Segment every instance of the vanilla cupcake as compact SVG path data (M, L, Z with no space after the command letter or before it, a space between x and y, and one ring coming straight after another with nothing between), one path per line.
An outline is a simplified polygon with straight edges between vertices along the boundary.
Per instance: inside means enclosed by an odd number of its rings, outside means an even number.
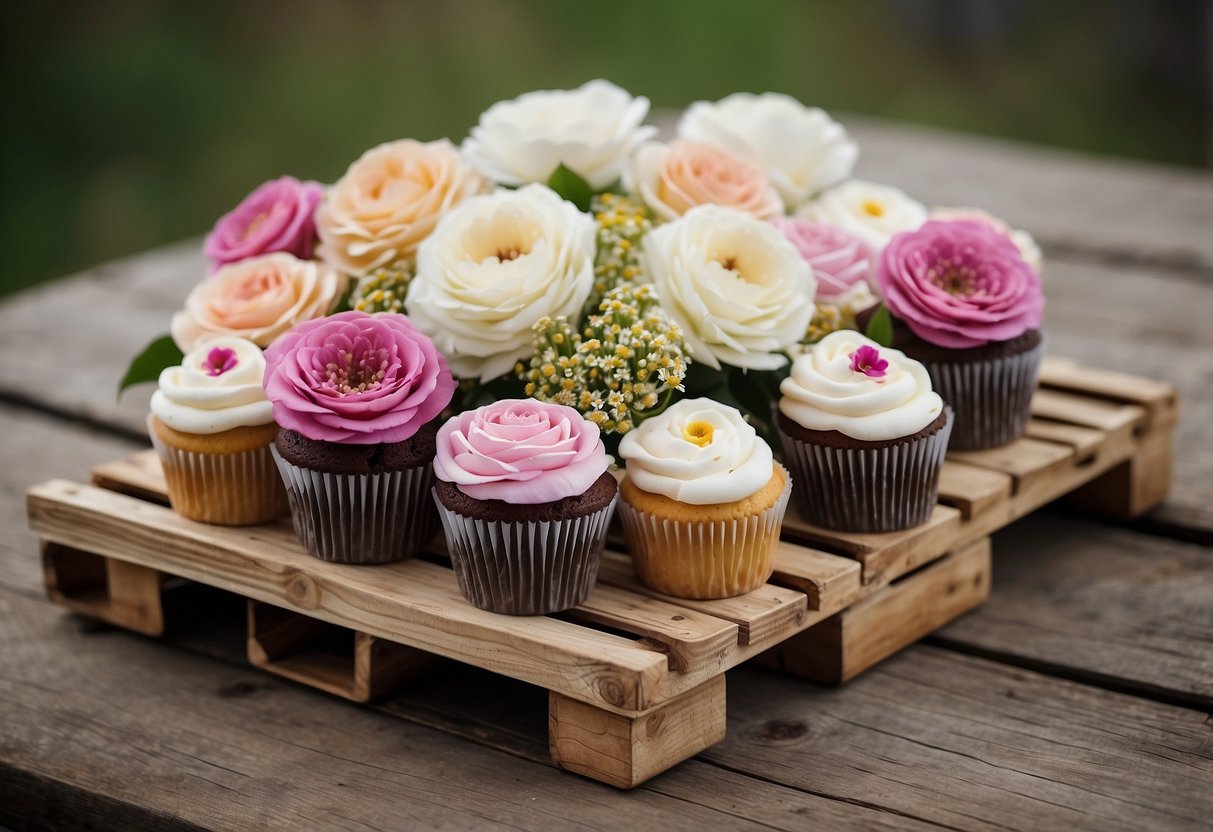
M265 363L261 350L249 340L230 336L208 338L184 357L181 365L165 369L160 375L158 389L152 396L148 430L161 462L172 508L186 518L219 525L249 525L271 521L287 512L287 498L269 449L278 431L262 387Z
M820 527L849 532L887 532L919 525L930 516L938 494L938 480L952 426L951 411L932 389L931 380L924 366L895 349L883 348L855 331L844 330L832 332L794 361L789 377L781 383L778 423L785 460L795 476L797 503L805 520Z
M621 486L620 512L637 576L647 585L670 596L698 599L725 598L752 591L765 583L773 571L775 553L792 481L784 468L774 462L771 449L735 409L706 398L680 401L623 436L619 453L626 461L626 475Z

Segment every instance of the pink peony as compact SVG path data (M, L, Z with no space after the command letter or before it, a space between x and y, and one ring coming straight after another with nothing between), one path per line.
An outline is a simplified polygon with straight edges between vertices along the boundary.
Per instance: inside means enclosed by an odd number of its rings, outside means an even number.
M205 253L212 261L212 272L224 265L255 256L275 252L288 252L304 260L311 259L315 240L314 213L324 194L324 187L316 182L301 182L289 175L265 182L248 195L235 209L221 217L206 238L204 246Z
M791 218L780 218L772 221L792 243L811 266L818 282L817 298L824 301L832 301L841 297L858 284L867 281L872 271L873 259L868 248L858 237L837 226Z
M437 477L453 484L470 497L481 500L498 499L514 504L535 504L552 502L584 493L606 470L609 462L597 427L572 408L528 399L500 401L451 418L439 429L434 469Z
M896 234L883 251L877 273L881 293L891 313L904 321L917 336L939 346L952 349L963 349L1011 339L1042 325L1044 298L1039 274L1027 264L1012 241L987 223L971 220L929 221L917 230Z
M357 444L395 443L407 440L448 405L457 386L446 363L432 342L404 316L393 312L374 315L352 311L300 324L275 341L265 353L266 363L264 386L277 424L317 441Z

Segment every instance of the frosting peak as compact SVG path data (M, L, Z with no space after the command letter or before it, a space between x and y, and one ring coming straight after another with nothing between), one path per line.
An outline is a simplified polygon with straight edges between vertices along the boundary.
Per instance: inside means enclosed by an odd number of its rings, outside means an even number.
M452 483L470 497L481 500L498 499L515 505L548 503L585 493L606 470L609 463L597 426L569 407L527 399L507 399L452 417L439 430L434 468L437 478Z
M735 409L706 398L681 400L658 416L646 420L637 428L625 434L620 446L620 455L627 460L627 475L640 490L662 495L684 503L702 505L732 502L744 499L760 490L773 476L773 458L771 449Z
M232 336L208 338L184 357L180 366L166 368L159 377L159 387L152 397L151 410L158 419L173 429L192 434L213 434L240 427L253 427L272 423L271 407L262 390L265 360L260 349L250 341Z
M936 419L943 410L942 398L932 390L930 379L924 366L894 349L881 347L857 332L841 329L828 335L795 360L789 377L782 382L779 409L787 418L809 430L837 431L860 441L886 441L917 433Z

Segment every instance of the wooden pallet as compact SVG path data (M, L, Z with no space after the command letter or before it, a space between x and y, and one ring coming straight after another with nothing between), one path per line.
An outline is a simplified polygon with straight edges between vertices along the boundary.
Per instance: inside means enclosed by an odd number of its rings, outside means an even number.
M51 480L28 492L30 525L40 537L50 599L76 611L150 636L164 633L183 582L196 582L246 598L247 658L257 667L362 703L403 684L440 655L547 689L549 744L553 760L565 768L622 788L636 785L722 739L725 729L725 671L750 659L819 681L842 683L982 602L990 590L990 533L1061 495L1120 518L1139 514L1166 496L1177 401L1169 385L1047 361L1027 437L1001 450L950 454L944 470L939 504L929 522L915 530L879 535L840 534L815 528L789 516L771 582L746 596L710 602L667 598L638 584L625 554L607 552L598 586L585 604L560 616L516 618L479 611L462 599L440 546L422 558L388 566L353 567L323 562L304 554L287 521L251 528L212 527L185 520L166 507L163 476L152 451L96 468L93 485Z

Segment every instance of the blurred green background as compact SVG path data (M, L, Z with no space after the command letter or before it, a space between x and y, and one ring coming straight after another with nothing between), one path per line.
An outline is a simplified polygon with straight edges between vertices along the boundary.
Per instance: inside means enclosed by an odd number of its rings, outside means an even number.
M862 0L847 3L623 0L608 2L326 2L320 0L184 3L120 0L89 4L6 0L3 6L3 183L0 228L7 257L0 294L124 254L202 233L257 183L285 172L330 182L367 146L398 137L461 139L487 104L533 88L568 87L601 75L666 108L739 90L781 90L828 109L879 115L1111 154L1199 167L1210 165L1210 2L994 0Z

